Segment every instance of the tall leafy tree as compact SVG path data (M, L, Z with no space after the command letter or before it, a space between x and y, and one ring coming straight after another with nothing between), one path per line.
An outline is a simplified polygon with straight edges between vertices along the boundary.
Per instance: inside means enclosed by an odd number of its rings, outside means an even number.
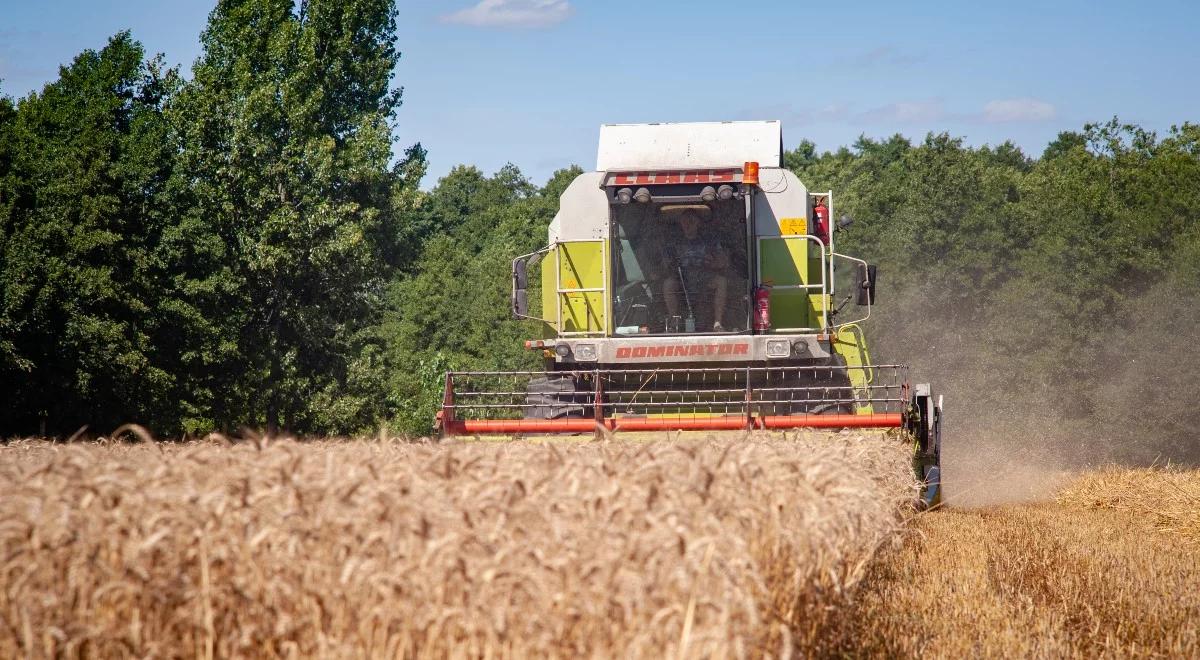
M399 176L389 168L392 140L389 123L400 101L400 91L390 85L398 54L394 47L395 11L391 0L222 0L213 11L202 37L204 52L193 68L194 76L171 110L182 137L177 187L181 220L176 251L189 268L176 279L188 302L178 313L202 320L192 367L207 369L208 381L197 385L199 410L210 404L217 424L285 425L300 430L327 430L366 421L356 406L341 399L363 344L361 333L376 309L400 233L391 209Z
M533 329L528 322L512 320L506 302L509 290L509 265L513 257L545 246L548 225L557 210L559 195L581 171L577 166L558 171L542 189L535 186L511 163L489 178L473 167L456 167L424 199L421 214L431 226L442 228L429 238L413 268L390 286L388 310L380 330L387 347L389 410L393 423L404 432L418 434L430 431L444 371L452 367L492 369L529 369L541 367L538 356L522 348Z
M157 338L162 329L155 314L160 295L152 256L165 220L160 197L172 163L161 109L175 85L175 72L163 70L159 60L146 62L142 46L124 31L113 37L101 51L86 50L61 70L59 79L19 102L14 112L7 103L0 111L0 281L0 369L9 386L0 409L0 425L9 430L73 431L81 423L111 423L132 418L158 423L174 415L167 395L174 377L157 364Z
M0 95L0 245L7 251L8 239L13 229L13 217L18 177L18 173L14 168L14 158L16 154L15 127L16 110L12 100L5 96ZM16 373L28 371L31 366L27 359L21 357L11 332L16 322L6 313L0 313L0 369L7 373ZM4 301L7 307L7 276L4 272L5 279L0 280L0 290L5 291ZM7 264L7 257L0 264Z

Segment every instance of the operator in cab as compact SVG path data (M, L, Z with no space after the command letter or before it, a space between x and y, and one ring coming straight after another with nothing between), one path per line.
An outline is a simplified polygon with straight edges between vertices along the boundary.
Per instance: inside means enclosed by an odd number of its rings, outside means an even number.
M668 314L666 332L707 330L710 323L712 332L724 332L723 320L726 308L728 289L727 272L730 266L729 256L719 243L716 233L703 226L710 215L709 208L686 208L677 214L679 234L665 244L662 253L665 276L663 286L664 300Z

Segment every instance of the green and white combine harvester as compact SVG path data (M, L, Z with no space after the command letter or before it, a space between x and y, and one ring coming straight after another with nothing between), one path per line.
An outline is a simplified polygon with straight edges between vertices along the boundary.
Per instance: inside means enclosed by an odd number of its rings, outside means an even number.
M897 428L908 435L914 446L914 465L928 505L939 499L941 401L927 384L909 385L906 365L871 363L861 323L869 319L875 296L876 267L836 251L836 235L850 220L834 221L834 192L810 192L794 173L782 167L782 135L779 121L602 125L596 171L579 175L562 194L559 210L549 227L547 247L513 260L512 312L540 328L540 337L525 343L545 358L542 372L448 372L438 426L445 435L555 434L593 432L598 428L626 431L780 429Z

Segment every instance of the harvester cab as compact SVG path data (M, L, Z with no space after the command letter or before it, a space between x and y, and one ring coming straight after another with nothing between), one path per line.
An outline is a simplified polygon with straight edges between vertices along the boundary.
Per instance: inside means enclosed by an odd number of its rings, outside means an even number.
M870 317L876 290L876 267L836 249L837 230L850 220L837 218L834 191L809 191L794 173L782 167L782 133L779 121L602 125L596 170L579 175L561 195L559 210L549 226L546 248L513 260L512 313L540 331L525 344L543 357L544 369L526 372L455 372L447 374L439 427L446 434L590 433L597 427L630 430L712 430L812 428L906 428L915 441L919 477L936 479L940 453L940 407L927 385L910 386L905 365L872 364L861 324Z

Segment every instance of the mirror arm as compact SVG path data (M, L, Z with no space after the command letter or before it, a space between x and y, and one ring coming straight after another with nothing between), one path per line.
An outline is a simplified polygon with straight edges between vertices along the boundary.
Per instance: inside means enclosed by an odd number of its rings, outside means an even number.
M854 295L852 294L846 296L830 314L830 316L835 316L842 311L842 309L854 299Z

